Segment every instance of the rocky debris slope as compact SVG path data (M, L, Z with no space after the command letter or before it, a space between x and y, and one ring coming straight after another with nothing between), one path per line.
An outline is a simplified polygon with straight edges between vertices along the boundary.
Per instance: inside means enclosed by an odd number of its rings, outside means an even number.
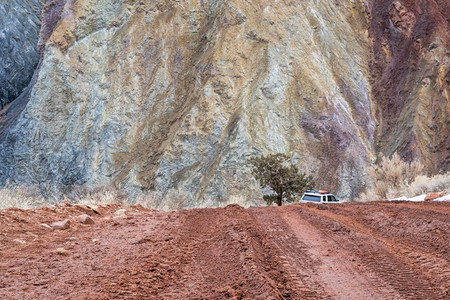
M28 85L39 61L39 57L37 48L41 23L41 16L44 0L0 0L0 109L18 97Z
M161 197L182 198L188 207L217 206L232 202L251 203L262 198L245 162L251 156L271 152L289 153L301 170L315 174L319 185L335 191L340 198L353 199L365 184L367 166L382 153L389 155L398 150L408 159L418 158L427 163L430 172L449 170L449 124L448 2L440 0L380 1L234 1L183 1L163 0L146 2L129 0L75 1L53 0L46 7L39 46L44 56L27 106L0 137L0 185L7 180L17 183L38 185L45 191L67 192L77 185L95 186L111 184L126 190L134 197L141 194L155 193Z
M293 205L282 207L253 208L246 210L236 205L217 209L202 209L165 213L134 207L121 208L125 216L117 219L113 213L119 206L98 206L95 213L88 207L58 207L27 211L13 209L0 212L0 298L66 299L70 298L97 299L125 298L130 299L399 299L448 299L450 291L450 248L448 243L450 236L450 203L375 203L331 205ZM88 214L95 220L94 224L86 225L76 222L64 231L55 231L38 224L66 218L71 219L80 213Z

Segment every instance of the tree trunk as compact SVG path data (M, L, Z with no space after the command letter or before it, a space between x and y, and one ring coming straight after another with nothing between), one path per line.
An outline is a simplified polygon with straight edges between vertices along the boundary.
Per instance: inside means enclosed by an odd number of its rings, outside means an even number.
M278 206L282 206L282 193L279 193L277 196L277 204Z

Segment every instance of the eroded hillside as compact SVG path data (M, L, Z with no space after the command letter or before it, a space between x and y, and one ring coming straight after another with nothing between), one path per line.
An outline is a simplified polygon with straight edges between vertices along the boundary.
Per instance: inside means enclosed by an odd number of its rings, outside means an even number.
M364 185L367 166L382 152L388 155L398 150L407 159L420 158L433 172L449 169L449 72L448 3L444 1L268 1L257 0L247 1L74 1L54 0L46 4L39 45L43 58L27 106L13 124L7 127L0 143L0 182L34 183L47 190L69 191L73 185L113 185L124 188L133 195L152 192L182 196L190 207L222 205L229 202L250 203L261 198L256 185L245 163L250 156L270 152L289 153L302 170L313 173L320 185L336 191L341 198L352 199Z
M380 123L376 152L391 153L398 151L406 160L421 159L431 172L450 171L450 5L448 1L437 0L433 1L372 1L372 19L370 30L373 41L374 58L371 66L374 82L372 91L374 100L377 104L376 116Z

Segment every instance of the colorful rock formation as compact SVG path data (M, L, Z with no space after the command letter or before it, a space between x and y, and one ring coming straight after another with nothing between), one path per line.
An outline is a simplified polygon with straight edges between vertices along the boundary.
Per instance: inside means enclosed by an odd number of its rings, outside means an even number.
M421 158L433 172L449 170L450 136L448 2L435 0L384 1L263 1L211 0L207 1L53 0L46 4L39 45L42 55L39 73L33 86L28 104L0 136L0 183L7 181L38 184L44 189L65 193L77 185L95 186L112 184L126 190L133 196L154 192L164 195L184 196L191 207L223 205L230 202L249 204L260 199L259 191L246 163L249 157L270 152L289 153L302 170L314 174L319 185L335 191L340 198L352 199L364 186L367 166L381 153L389 155L398 150L407 159Z

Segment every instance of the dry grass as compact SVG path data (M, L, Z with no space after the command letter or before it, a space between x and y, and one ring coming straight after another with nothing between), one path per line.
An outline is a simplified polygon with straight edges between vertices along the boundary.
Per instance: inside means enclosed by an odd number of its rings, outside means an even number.
M417 176L413 182L408 186L404 189L403 193L406 195L419 195L432 192L443 192L450 195L450 171L449 173L436 175L432 177L422 176L424 175Z
M185 193L182 191L175 190L171 190L167 195L163 195L158 192L152 192L145 195L139 196L136 201L136 204L141 205L147 208L165 211L180 210L188 208L189 200Z
M403 196L412 197L431 192L450 192L450 173L428 177L422 174L423 169L423 165L418 162L407 163L401 159L396 152L391 158L383 157L379 165L375 165L369 168L368 172L372 180L365 192L358 197L357 201L377 201L391 199Z
M4 209L14 207L24 209L31 209L48 205L53 203L51 201L47 201L40 193L38 189L34 187L24 186L14 186L10 184L6 184L6 186L0 189L0 209Z
M64 200L72 204L87 205L96 205L119 204L124 204L128 203L128 195L123 191L111 186L100 186L92 189L89 189L85 187L77 187L73 189L70 195L65 195Z
M98 187L90 190L84 187L77 187L69 195L64 195L60 201L54 198L49 199L45 199L37 187L23 186L15 186L8 183L4 188L0 189L0 209L12 208L13 207L24 209L32 209L52 205L62 201L67 202L72 204L89 205L123 204L128 203L128 197L125 193L113 187L107 186Z
M382 156L380 164L369 167L368 170L369 175L372 180L365 193L361 194L357 200L362 201L371 201L384 200L401 196L401 191L413 181L417 176L421 175L424 166L417 162L408 163L402 160L399 155L396 153L390 158Z
M164 195L158 192L151 192L140 196L134 201L128 197L127 193L121 190L111 186L101 186L90 190L84 187L79 187L73 190L70 195L65 196L65 200L72 204L89 205L97 205L118 204L127 205L131 203L139 205L151 209L163 210L167 211L174 210L179 210L187 208L188 199L183 192L172 190L168 194Z
M135 203L147 208L167 211L176 210L187 209L190 202L188 197L183 192L174 190L165 195L157 192L152 192L138 197L135 201L131 201L126 193L123 191L111 186L102 186L91 189L82 186L74 188L70 193L65 195L58 201L55 199L46 200L41 194L38 188L25 186L14 186L8 183L4 188L0 189L0 209L12 208L13 207L24 209L32 209L46 206L53 205L59 202L67 202L72 204L87 205L97 205L118 204L127 205L130 203Z

